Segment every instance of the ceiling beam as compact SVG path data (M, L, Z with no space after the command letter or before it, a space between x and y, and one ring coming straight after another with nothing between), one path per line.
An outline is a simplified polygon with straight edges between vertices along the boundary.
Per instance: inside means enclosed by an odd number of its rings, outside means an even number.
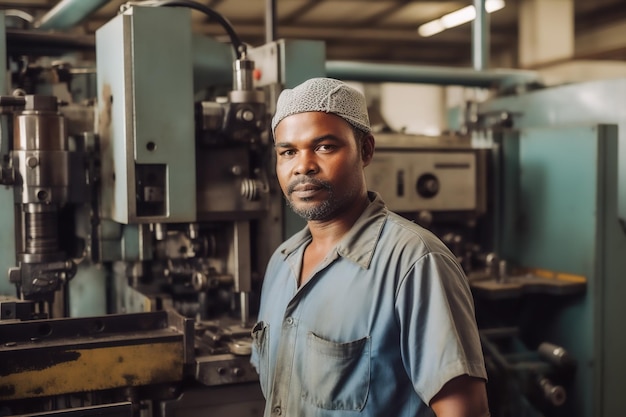
M288 24L317 7L320 2L316 0L310 0L309 2L298 8L286 16L280 17L278 19L278 24L282 24L284 23Z
M376 15L368 19L360 21L358 24L368 26L374 24L379 21L381 21L387 17L406 7L407 5L411 3L411 0L402 0L395 3L383 11L380 12Z
M413 42L417 44L434 44L441 45L451 43L471 43L471 38L462 31L455 32L451 31L444 36L433 38L420 38L415 30L409 29L371 28L316 27L297 26L280 26L277 30L278 38L295 39L313 39L329 41L334 40L338 41L347 40L362 42L391 42L398 41ZM264 35L264 27L260 25L240 25L233 23L236 31L243 38L250 36L255 37ZM506 33L498 34L491 33L491 40L493 44L516 42L515 34ZM224 32L214 24L210 26L202 26L194 28L197 32L210 36L220 35Z

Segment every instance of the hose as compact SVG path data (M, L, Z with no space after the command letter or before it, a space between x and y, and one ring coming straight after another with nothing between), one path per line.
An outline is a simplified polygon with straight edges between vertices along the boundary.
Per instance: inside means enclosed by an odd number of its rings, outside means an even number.
M235 53L238 59L244 58L246 53L246 46L241 40L235 31L231 23L221 14L207 6L192 0L145 0L147 1L132 2L128 2L127 5L133 5L157 7L185 7L199 11L207 15L209 18L214 20L224 28L229 37Z

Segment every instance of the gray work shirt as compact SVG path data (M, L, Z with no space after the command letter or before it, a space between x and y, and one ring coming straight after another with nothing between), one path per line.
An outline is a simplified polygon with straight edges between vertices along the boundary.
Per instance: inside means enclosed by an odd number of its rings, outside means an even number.
M371 202L352 228L319 265L307 283L299 288L298 281L305 247L312 239L307 227L279 246L270 260L263 285L259 320L253 330L253 351L251 361L259 373L261 386L266 399L265 416L311 417L316 416L377 416L412 417L432 414L427 405L446 382L455 377L465 374L486 379L486 372L474 316L473 303L466 277L454 257L441 241L425 229L389 211L378 194L370 193Z

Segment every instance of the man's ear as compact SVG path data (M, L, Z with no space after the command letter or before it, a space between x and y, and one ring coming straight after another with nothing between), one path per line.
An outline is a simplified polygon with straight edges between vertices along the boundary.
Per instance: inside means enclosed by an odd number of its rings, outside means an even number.
M362 141L361 152L361 156L363 163L364 168L370 163L373 158L375 147L375 141L374 137L371 133L363 137Z

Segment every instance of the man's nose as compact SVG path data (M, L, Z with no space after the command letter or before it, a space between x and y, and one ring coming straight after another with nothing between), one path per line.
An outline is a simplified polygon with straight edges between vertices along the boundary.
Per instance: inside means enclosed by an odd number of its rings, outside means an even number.
M317 173L319 169L316 158L314 152L302 151L297 155L297 161L294 174L299 175L309 175Z

